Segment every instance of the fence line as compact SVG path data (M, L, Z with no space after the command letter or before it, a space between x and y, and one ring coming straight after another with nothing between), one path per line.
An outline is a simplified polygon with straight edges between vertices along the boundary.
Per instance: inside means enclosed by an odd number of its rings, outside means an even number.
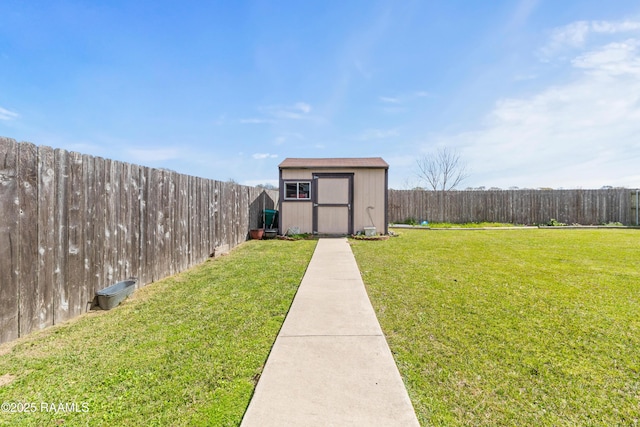
M77 316L86 310L96 291L131 276L138 277L141 286L184 270L204 260L215 252L224 252L246 240L249 229L257 227L262 209L273 209L277 204L278 192L200 178L52 148L0 137L0 343ZM552 218L564 223L598 224L612 222L634 225L638 214L636 190L609 189L605 190L548 190L452 191L442 195L432 191L412 190L388 190L388 217L392 223L407 219L456 222L490 221L525 224L545 223Z
M400 222L410 218L417 220L442 221L455 223L474 222L498 222L524 224L535 224L546 223L551 219L570 224L576 223L584 225L617 222L627 225L635 225L636 217L635 196L636 190L618 189L578 190L503 190L471 191L448 191L444 196L439 192L419 190L389 190L388 205L390 222Z
M246 240L249 229L257 227L262 208L275 208L278 192L179 174L175 172L150 168L22 142L0 137L0 342L9 341L33 331L70 319L84 312L96 291L131 276L138 277L141 286L186 269L204 260L215 252L224 252Z

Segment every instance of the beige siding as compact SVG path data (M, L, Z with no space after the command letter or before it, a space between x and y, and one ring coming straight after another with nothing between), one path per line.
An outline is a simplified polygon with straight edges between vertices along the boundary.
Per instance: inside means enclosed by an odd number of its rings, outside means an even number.
M290 227L298 227L302 233L312 233L312 202L287 202L283 201L281 205L280 214L280 232L284 234Z
M383 233L385 229L385 196L386 192L385 183L385 169L356 169L354 180L354 232L362 231L364 227L368 227L372 225L371 220L379 233ZM370 206L374 209L369 209L372 218L370 219L366 209Z
M288 202L282 199L280 210L280 233L285 234L289 228L298 227L302 233L312 233L313 229L312 216L312 210L313 206L311 202L292 201ZM312 177L312 171L308 170L290 170L286 169L281 171L283 180L307 180L311 181Z
M312 170L282 170L282 178L286 180L312 180Z

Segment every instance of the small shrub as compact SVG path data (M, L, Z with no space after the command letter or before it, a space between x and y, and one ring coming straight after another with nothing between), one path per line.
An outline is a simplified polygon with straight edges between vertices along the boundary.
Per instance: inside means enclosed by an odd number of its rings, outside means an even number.
M399 223L404 224L412 225L413 226L418 225L418 221L414 218L413 217L409 217Z
M552 219L545 224L545 225L550 226L565 226L568 224L560 222L555 219L552 218Z

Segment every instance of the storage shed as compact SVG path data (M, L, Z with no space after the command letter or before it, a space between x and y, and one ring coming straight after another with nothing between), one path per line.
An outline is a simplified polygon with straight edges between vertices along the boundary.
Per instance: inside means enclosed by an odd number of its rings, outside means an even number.
M387 212L388 164L381 158L287 158L279 165L280 213L279 232L284 235L289 229L297 229L302 233L310 233L324 235L344 235L367 231L371 232L374 226L377 233L387 234Z

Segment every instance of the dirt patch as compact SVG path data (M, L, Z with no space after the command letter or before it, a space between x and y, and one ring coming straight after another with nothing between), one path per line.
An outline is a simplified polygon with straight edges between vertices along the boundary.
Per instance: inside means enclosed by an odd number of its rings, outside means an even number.
M0 344L0 356L3 356L7 354L12 353L11 352L15 345L15 339L14 341L8 342L7 342Z
M16 378L17 377L11 374L6 374L1 376L0 377L0 387L2 387L9 384L15 380Z

